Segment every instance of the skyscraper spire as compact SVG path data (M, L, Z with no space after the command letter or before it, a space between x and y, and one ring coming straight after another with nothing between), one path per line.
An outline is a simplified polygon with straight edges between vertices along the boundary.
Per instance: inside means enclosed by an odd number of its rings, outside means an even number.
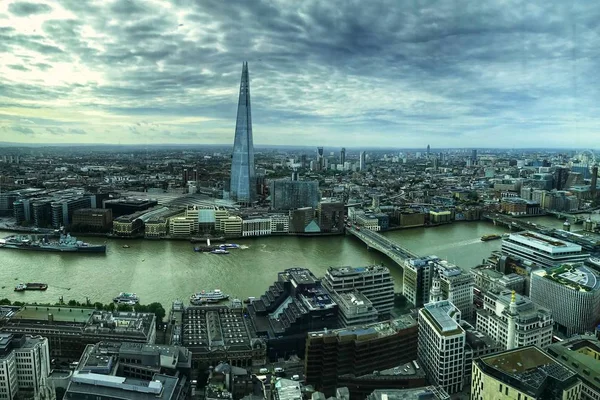
M230 187L230 197L237 202L247 204L251 203L255 197L255 171L252 127L250 93L248 63L244 62L243 64L238 105L235 135L232 159Z

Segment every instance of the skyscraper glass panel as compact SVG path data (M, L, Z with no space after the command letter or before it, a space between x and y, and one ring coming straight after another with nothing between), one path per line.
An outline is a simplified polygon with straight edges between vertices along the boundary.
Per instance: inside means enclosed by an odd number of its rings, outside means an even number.
M249 77L247 61L243 65L238 106L236 126L231 169L230 194L231 198L240 203L249 203L253 201L255 196L255 170L252 128Z

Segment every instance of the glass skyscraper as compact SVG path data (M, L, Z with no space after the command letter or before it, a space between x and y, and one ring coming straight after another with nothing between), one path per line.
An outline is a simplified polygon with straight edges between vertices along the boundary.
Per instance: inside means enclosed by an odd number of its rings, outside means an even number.
M255 170L252 128L249 77L248 66L247 62L244 62L242 71L235 135L231 170L230 193L230 197L234 200L240 203L251 203L255 197Z

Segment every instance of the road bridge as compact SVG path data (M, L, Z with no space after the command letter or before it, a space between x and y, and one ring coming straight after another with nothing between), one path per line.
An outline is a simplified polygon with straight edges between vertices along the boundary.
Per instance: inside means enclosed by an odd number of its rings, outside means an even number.
M354 236L366 244L368 248L372 248L382 253L387 256L403 268L405 260L412 258L419 258L419 256L411 251L398 245L397 243L393 242L377 232L364 228L358 228L353 226L346 228L346 233Z

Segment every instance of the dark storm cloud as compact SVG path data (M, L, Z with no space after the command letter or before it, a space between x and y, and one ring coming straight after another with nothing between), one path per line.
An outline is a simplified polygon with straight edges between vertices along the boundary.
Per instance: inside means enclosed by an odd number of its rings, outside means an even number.
M51 7L45 4L25 2L18 2L14 3L11 3L8 8L9 12L17 16L27 16L37 14L49 13L52 9Z

